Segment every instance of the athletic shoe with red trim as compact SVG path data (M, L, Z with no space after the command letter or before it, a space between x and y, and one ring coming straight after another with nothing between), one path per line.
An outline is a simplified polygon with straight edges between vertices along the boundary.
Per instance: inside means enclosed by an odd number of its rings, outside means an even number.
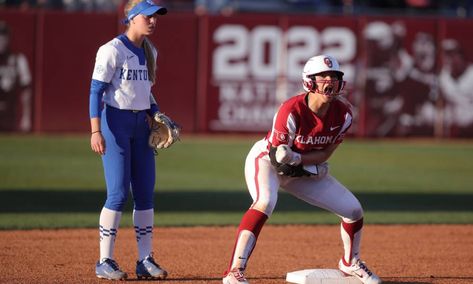
M359 259L354 260L352 264L351 265L346 263L342 258L339 262L339 268L342 272L348 276L354 276L358 278L362 283L367 284L378 284L382 282L381 280L376 274L369 270L369 269L364 262Z
M223 284L249 284L249 283L245 277L244 274L244 270L240 268L233 268L233 269L229 271L225 277L223 279Z

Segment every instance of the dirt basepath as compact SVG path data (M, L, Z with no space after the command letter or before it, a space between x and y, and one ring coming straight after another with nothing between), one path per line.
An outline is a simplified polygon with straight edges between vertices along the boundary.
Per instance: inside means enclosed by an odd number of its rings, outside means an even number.
M473 283L473 225L391 225L387 226L365 225L362 246L362 256L372 270L379 274L386 283ZM97 279L94 274L94 264L98 257L98 231L93 229L60 230L0 231L0 283L114 283L109 281ZM335 268L342 251L338 226L266 226L262 232L247 271L248 280L253 284L262 283L285 283L285 274L290 271L313 268ZM169 278L161 283L221 283L221 275L228 263L237 227L193 227L191 228L155 228L155 255L158 262L170 272ZM146 283L146 281L137 281L134 268L137 251L134 233L130 227L119 230L116 246L116 259L134 283Z

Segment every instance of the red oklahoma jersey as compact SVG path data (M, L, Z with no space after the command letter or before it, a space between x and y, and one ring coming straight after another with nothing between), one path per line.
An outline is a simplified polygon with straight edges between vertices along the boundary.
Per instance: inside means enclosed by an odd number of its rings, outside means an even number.
M308 106L305 98L307 94L305 93L293 97L284 102L280 107L273 120L273 126L271 131L267 134L266 139L275 147L282 144L287 144L295 151L299 153L304 153L316 149L323 149L332 144L338 143L342 142L345 134L352 123L352 113L350 103L343 98L333 99L324 118L319 118Z

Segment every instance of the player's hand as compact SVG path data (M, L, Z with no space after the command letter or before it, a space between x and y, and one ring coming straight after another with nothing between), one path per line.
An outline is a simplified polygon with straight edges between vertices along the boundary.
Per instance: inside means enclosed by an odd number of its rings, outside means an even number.
M301 164L301 156L299 153L292 151L290 147L287 145L279 145L277 148L275 155L276 159L277 162L283 164L288 164L294 166Z
M105 140L103 137L101 132L96 132L92 134L91 135L91 150L98 154L103 155L105 154Z

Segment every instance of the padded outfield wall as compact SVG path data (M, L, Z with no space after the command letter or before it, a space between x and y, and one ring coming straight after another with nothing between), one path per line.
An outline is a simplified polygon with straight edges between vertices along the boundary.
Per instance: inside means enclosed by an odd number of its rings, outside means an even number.
M473 61L473 38L466 36L473 26L473 21L435 18L369 17L264 14L243 14L231 16L198 16L191 13L171 12L159 19L157 31L151 38L159 49L158 68L158 81L153 92L163 111L176 119L187 133L235 132L242 133L262 132L270 127L273 114L282 101L302 91L301 68L308 57L321 53L328 53L338 57L348 83L346 96L354 105L356 122L350 133L358 137L398 137L415 136L440 137L473 136L473 117L469 122L467 105L473 101L473 88L461 82L445 87L445 72L448 62L441 47L453 40L465 51L465 62L469 64ZM6 22L11 30L11 49L24 54L28 59L33 80L32 119L32 131L36 133L87 132L89 128L88 115L88 91L97 48L124 30L118 14L76 13L49 11L25 12L1 10L0 20ZM469 99L460 98L456 103L467 108L455 108L455 98L445 92L461 84Z

